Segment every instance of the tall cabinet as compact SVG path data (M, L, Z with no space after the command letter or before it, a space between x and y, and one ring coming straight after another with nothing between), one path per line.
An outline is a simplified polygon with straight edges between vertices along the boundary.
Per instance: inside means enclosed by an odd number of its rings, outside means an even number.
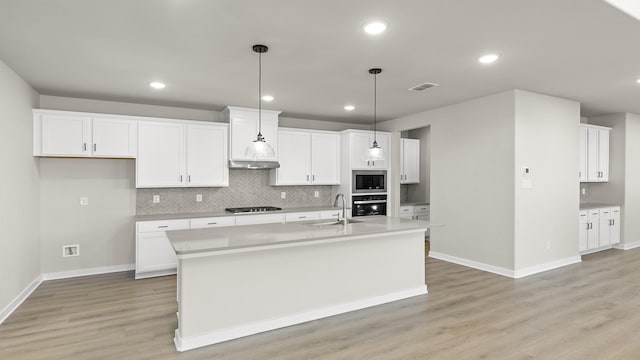
M400 184L411 184L420 182L420 140L416 139L401 138L400 157L401 161L400 168Z
M609 182L609 139L611 128L587 124L580 124L580 153L579 176L580 182Z

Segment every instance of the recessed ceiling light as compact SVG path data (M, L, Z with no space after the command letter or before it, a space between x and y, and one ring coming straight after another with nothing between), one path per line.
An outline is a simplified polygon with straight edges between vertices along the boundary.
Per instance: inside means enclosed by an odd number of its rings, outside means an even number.
M478 58L478 62L482 63L483 64L490 64L498 60L499 56L498 54L487 54Z
M355 106L351 105L348 105L344 106L344 109L347 111L351 111L355 109Z
M640 83L640 79L639 77L636 81L639 85Z
M274 97L270 95L264 95L263 97L262 95L262 100L268 102L270 102L274 100Z
M385 31L388 25L386 22L378 20L374 21L368 22L362 26L365 32L372 35L376 35L380 34Z
M163 89L166 87L166 84L161 82L153 81L155 82L150 82L149 85L151 87L158 90Z

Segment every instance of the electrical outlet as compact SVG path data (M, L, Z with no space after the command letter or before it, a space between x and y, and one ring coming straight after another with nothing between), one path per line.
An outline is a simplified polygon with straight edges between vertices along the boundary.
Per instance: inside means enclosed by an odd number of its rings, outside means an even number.
M284 192L281 192L281 199L286 199L286 192L282 191Z
M202 194L197 194L196 197L196 202L202 202Z
M314 191L314 197L317 197L315 198L319 197L319 191Z
M153 203L159 203L160 201L160 196L158 195L153 195Z
M65 257L70 257L79 256L80 254L79 247L78 243L74 245L64 245L62 249L62 256Z
M87 206L89 203L89 198L87 197L80 197L80 205L83 206Z

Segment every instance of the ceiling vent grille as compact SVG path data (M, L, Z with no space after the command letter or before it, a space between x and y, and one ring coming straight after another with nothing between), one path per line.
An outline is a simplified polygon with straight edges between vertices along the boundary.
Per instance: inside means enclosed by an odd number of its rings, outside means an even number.
M420 84L412 87L407 90L414 91L423 91L430 88L434 87L439 86L439 84L427 82Z

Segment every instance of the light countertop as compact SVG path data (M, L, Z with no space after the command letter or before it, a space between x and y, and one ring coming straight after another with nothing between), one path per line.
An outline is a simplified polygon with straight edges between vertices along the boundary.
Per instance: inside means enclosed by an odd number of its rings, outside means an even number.
M431 222L402 219L394 217L380 216L356 217L357 222L346 225L316 225L321 222L326 223L332 222L328 220L319 220L303 222L251 225L231 227L167 231L167 235L179 258L183 256L194 255L221 255L225 253L232 253L254 251L274 247L285 247L307 245L321 242L340 241L345 241L355 237L368 236L374 237L390 233L408 231L424 231L431 226Z
M409 206L430 205L430 203L428 202L402 202L401 201L400 206Z
M279 214L283 213L308 212L328 210L342 210L342 207L325 206L323 207L306 207L284 208L279 211L260 212L234 213L223 211L204 212L186 213L159 214L145 215L135 215L135 221L151 221L160 220L183 219L190 219L214 217L229 216L261 215L266 214Z
M618 207L621 206L616 204L596 203L581 203L580 206L580 210L584 210L598 208L614 207Z

